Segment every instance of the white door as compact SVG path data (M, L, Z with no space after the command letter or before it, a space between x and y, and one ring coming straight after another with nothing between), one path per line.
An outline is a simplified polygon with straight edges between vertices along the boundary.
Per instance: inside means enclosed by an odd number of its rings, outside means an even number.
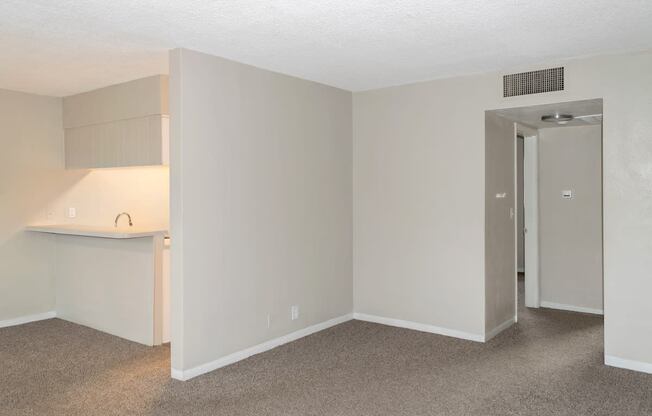
M537 136L526 136L524 140L524 164L523 168L524 176L524 213L525 235L525 305L528 307L538 308L540 306L539 283L539 254L538 231L538 140Z

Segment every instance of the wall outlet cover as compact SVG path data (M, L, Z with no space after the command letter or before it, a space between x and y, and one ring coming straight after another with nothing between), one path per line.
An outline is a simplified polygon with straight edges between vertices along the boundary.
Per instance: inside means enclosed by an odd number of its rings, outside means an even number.
M299 306L297 305L293 305L291 308L291 320L295 320L298 319L299 315Z

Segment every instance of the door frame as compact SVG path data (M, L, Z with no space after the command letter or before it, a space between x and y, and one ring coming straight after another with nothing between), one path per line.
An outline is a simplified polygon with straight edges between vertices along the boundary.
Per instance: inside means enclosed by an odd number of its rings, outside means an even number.
M538 131L527 127L521 126L520 130L524 137L523 183L524 193L523 198L524 212L520 214L524 216L524 240L525 248L524 252L525 272L525 307L540 308L539 238L539 200L538 144Z

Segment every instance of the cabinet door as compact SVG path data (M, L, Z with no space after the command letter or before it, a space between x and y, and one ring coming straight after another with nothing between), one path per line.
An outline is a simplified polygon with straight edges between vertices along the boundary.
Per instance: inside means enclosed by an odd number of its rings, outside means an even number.
M132 166L142 166L167 164L169 128L168 116L158 115L149 116L65 129L65 136L66 169L82 168L98 168Z

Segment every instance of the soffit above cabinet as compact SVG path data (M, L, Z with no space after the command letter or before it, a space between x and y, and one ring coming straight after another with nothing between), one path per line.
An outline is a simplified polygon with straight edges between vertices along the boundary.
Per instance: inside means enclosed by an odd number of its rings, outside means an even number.
M168 75L156 75L127 82L63 98L63 128L73 128L153 115L168 115Z
M162 74L63 98L63 121L65 132L65 159L67 169L163 165L168 164L169 137L168 95L168 77Z

